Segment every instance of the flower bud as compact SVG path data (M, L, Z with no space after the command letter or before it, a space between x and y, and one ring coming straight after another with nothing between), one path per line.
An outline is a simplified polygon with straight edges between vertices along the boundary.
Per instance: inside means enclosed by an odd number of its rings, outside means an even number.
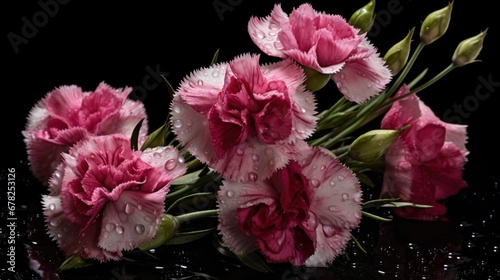
M303 66L303 69L306 76L305 85L307 89L308 90L313 91L317 91L324 87L328 82L331 78L331 74L324 74L317 71L311 68Z
M370 0L370 2L353 13L348 23L356 28L360 29L359 34L365 33L369 31L373 25L375 18L374 10L375 6L375 0Z
M380 129L374 130L369 131L363 134L353 141L349 149L349 153L350 157L356 160L366 162L372 162L378 159L383 156L385 152L388 147L392 142L402 131L406 129L406 127L399 130Z
M408 59L411 47L411 39L414 33L414 28L412 28L405 38L390 48L387 52L384 57L384 61L385 61L393 76L397 74L405 65Z
M431 13L426 17L421 26L420 35L421 41L426 45L430 44L441 37L446 31L449 25L452 10L453 6L453 2L450 2L446 7L435 11Z
M476 61L475 59L479 54L483 46L483 42L486 35L487 29L481 32L477 35L464 40L458 45L453 55L452 59L453 65L459 67Z

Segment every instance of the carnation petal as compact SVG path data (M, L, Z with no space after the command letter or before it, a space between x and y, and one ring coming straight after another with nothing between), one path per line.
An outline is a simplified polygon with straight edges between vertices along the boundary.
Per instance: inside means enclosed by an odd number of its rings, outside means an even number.
M250 37L257 46L265 53L272 56L283 58L287 57L282 51L281 44L278 39L278 35L281 29L281 24L288 20L288 16L282 9L280 4L275 4L275 5L270 15L264 18L251 17L247 27Z
M310 208L310 211L316 214L320 223L326 226L332 226L348 230L355 227L359 224L361 217L361 196L362 194L359 181L352 171L345 166L322 149L315 148L309 160L303 166L303 172L309 179L314 188L314 193Z
M168 188L163 188L153 193L147 193L140 191L127 190L122 192L118 200L108 203L104 209L100 235L99 236L98 246L110 252L119 252L123 250L131 250L136 248L145 241L149 240L155 236L158 226L162 218L164 207L164 199Z

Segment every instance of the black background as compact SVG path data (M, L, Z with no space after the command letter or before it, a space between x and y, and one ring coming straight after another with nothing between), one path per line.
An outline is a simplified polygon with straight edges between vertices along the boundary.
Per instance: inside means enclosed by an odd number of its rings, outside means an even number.
M273 7L274 1L227 0L209 1L129 1L43 1L9 1L2 10L2 68L2 106L2 146L1 167L3 172L11 166L21 171L26 164L26 153L21 133L30 108L48 92L60 85L76 84L87 90L93 90L102 80L114 87L134 87L133 97L145 103L151 130L160 127L168 113L169 98L165 84L154 72L164 75L175 88L185 75L198 68L208 66L216 50L220 48L219 61L227 61L242 53L261 53L251 41L246 28L250 15L267 16ZM460 41L488 28L483 50L478 58L483 61L459 68L419 95L439 117L444 118L446 112L458 105L464 106L466 115L450 114L456 118L447 120L468 125L469 139L467 146L470 151L469 160L464 171L464 176L476 193L487 199L498 198L496 187L500 173L498 138L500 94L500 73L498 69L498 14L490 2L483 0L470 1L455 0L451 24L444 37L425 48L409 77L413 77L427 66L429 78L447 66L456 47ZM447 1L378 0L376 9L380 15L369 37L383 55L391 46L403 38L411 28L415 26L414 46L416 46L420 24L427 14L447 5ZM350 1L310 1L316 10L350 17L355 10L368 2L364 0ZM41 191L29 184L24 185L21 177L16 189L18 205L29 205L33 196L28 194ZM479 213L491 211L495 203L479 203L461 206L459 210ZM283 1L282 6L287 13L302 1ZM12 37L22 36L25 40L16 45L11 42ZM43 3L58 3L50 7L51 13L44 11ZM22 267L26 259L18 255L18 266ZM331 102L331 96L322 95L318 99ZM2 202L6 194L1 191ZM30 176L21 172L18 176ZM26 28L31 23L35 28ZM3 189L8 184L2 181ZM488 87L483 83L490 80Z

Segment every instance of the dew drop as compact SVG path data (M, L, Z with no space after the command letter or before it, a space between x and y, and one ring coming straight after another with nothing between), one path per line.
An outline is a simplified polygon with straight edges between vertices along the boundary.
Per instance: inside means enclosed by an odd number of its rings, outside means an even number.
M264 32L263 32L260 30L256 30L255 32L255 36L256 35L258 39L262 39L266 37L265 36Z
M220 72L219 70L215 70L212 72L212 76L215 77L219 76Z
M61 223L61 220L59 219L53 219L50 221L50 225L54 227L58 227Z
M340 209L339 207L335 205L330 205L328 209L332 212L336 212L341 210Z
M332 187L336 185L336 182L332 180L332 182L331 180L329 184L331 185L329 186L333 186Z
M234 197L235 194L234 191L230 190L226 192L226 195L231 198Z
M342 196L342 200L344 201L348 199L349 198L349 194L345 193L343 193Z
M334 227L326 225L323 226L323 231L326 237L331 237L335 235L337 231Z
M118 234L122 234L124 232L124 228L121 226L117 226L116 229L116 231Z
M145 231L145 226L141 224L139 224L135 226L135 231L139 234L143 234Z
M50 203L49 205L49 209L53 211L57 208L56 207L54 203Z
M153 157L157 159L161 158L162 156L159 152L155 152L154 154L153 152Z
M260 160L260 156L258 154L254 154L253 156L252 154L252 160L255 161L259 161Z
M183 121L181 119L178 119L174 120L173 124L175 128L181 128L183 124Z
M342 181L346 178L342 175L339 175L338 178L341 182Z
M320 184L318 179L314 178L310 180L310 182L312 186L312 187L317 188Z
M254 172L250 172L248 175L249 180L254 182L258 180L258 175Z
M173 159L169 159L165 164L165 169L169 171L173 170L177 165L177 160Z
M134 205L130 203L126 203L125 206L125 213L129 215L131 215L135 210L135 205Z
M197 84L199 85L197 86L202 86L203 85L203 81L202 80L198 80Z
M241 148L237 148L236 153L238 156L242 156L244 154L244 150Z
M111 232L115 230L116 229L116 225L112 223L109 223L105 225L105 230L109 232Z
M274 47L278 50L282 50L284 48L281 42L280 41L276 41L274 44Z
M173 107L173 111L176 113L181 113L182 110L180 106L176 105Z

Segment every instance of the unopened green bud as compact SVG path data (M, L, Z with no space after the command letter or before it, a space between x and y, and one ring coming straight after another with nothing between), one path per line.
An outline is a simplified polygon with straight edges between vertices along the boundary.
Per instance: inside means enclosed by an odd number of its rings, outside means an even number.
M391 71L392 75L396 75L405 65L408 59L411 47L411 40L413 36L414 32L414 28L412 28L405 38L390 48L384 56L384 60Z
M172 238L177 231L179 227L179 223L174 216L165 213L156 233L155 237L143 243L138 248L144 251L151 249L156 248L163 244L171 238Z
M359 29L360 29L359 34L362 34L368 32L372 27L375 19L375 15L374 11L375 7L375 0L370 0L370 2L353 13L348 23L353 26Z
M421 41L426 45L430 44L441 37L446 31L449 25L451 17L451 14L453 6L453 2L450 2L446 7L433 12L428 15L423 22L421 26L420 35Z
M323 88L328 82L331 78L332 74L324 74L319 72L314 69L307 67L303 66L303 69L306 76L305 87L306 85L307 90L313 91L317 91Z
M378 129L369 131L363 134L354 140L351 145L349 149L349 156L355 160L366 162L372 162L378 159L385 154L385 152L389 146L396 138L406 127L400 130Z
M488 28L477 35L464 40L458 45L453 55L452 60L453 64L458 67L477 61L476 59L480 52L483 46L483 42L486 35Z

